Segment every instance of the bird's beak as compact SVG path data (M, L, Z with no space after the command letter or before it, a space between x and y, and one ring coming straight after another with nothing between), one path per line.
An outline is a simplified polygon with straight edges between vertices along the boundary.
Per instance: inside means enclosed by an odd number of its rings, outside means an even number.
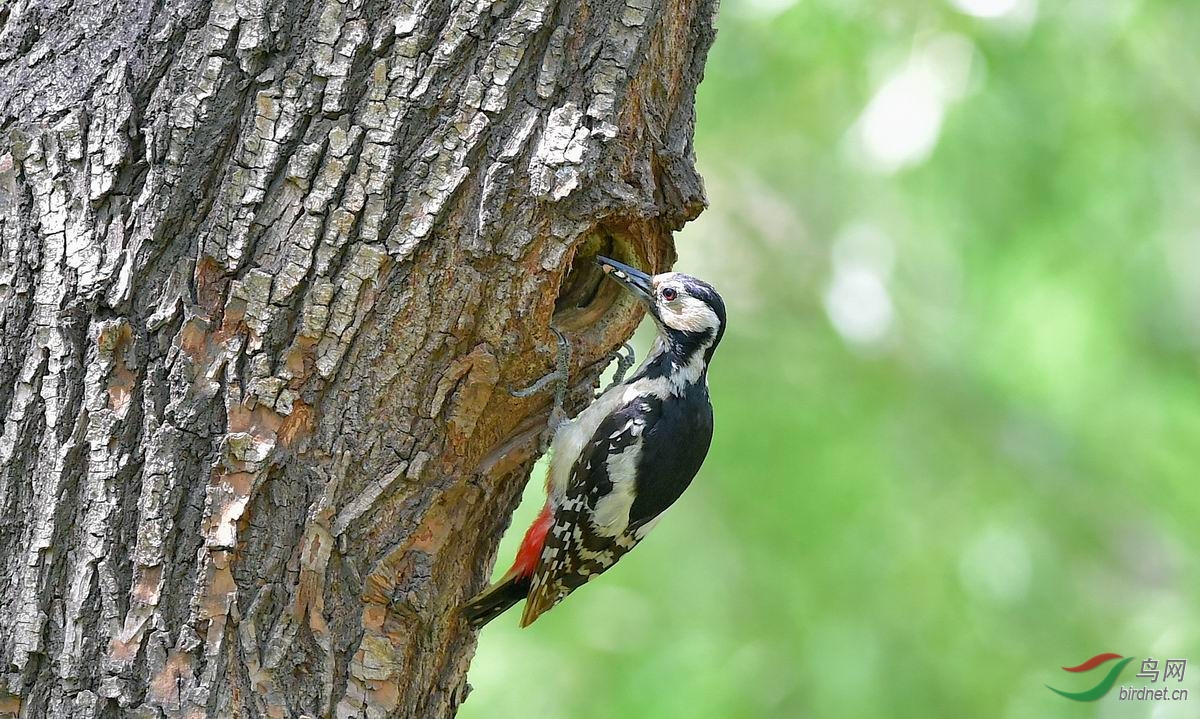
M648 274L630 266L603 256L597 256L596 261L606 274L618 282L645 302L649 302L653 296L651 278Z

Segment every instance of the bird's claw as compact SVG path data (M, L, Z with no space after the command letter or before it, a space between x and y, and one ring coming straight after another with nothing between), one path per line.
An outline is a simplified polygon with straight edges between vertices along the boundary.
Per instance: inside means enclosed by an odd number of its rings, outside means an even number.
M510 386L508 389L510 395L519 398L528 398L543 391L551 382L567 379L564 374L557 370L542 377L526 388L520 389L514 389Z
M526 398L542 392L552 383L557 383L554 389L554 399L549 418L547 432L544 432L540 441L541 452L548 450L551 441L558 428L568 420L564 407L569 378L571 359L571 351L570 344L565 335L555 327L550 327L551 332L556 336L557 345L556 370L542 377L526 388L517 390L510 387L508 391L513 397Z
M633 366L636 361L636 352L630 343L624 342L614 353L617 363L612 380L609 385L605 388L605 392L623 382L626 374Z

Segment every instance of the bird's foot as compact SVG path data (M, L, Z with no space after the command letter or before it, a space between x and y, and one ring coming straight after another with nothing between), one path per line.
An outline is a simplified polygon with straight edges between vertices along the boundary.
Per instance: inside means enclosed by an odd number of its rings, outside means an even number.
M636 362L636 352L630 343L624 342L614 353L617 364L612 380L602 393L607 391L620 384L624 381L625 376Z
M549 385L554 384L554 399L546 429L539 439L539 450L544 453L548 450L554 435L562 424L568 421L564 406L569 377L571 358L571 347L565 335L552 326L550 331L556 336L557 345L556 369L525 388L518 390L509 388L509 392L513 397L526 398L544 391Z

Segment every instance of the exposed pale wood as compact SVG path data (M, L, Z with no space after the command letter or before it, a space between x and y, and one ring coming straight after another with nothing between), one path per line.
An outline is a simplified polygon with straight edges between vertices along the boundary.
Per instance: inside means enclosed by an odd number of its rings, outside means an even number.
M476 641L454 610L481 585L536 453L550 395L513 399L504 388L527 384L554 367L550 321L568 330L574 347L572 406L584 401L607 356L635 327L639 310L601 281L587 259L599 251L665 268L675 257L669 233L700 212L704 194L692 158L693 95L713 33L714 0L357 2L12 0L0 13L0 715L31 717L439 717L451 715L466 692L465 673Z

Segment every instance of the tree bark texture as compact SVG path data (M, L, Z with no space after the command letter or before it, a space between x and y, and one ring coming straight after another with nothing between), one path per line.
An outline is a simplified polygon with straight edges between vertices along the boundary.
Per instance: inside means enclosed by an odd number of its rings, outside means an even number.
M699 212L705 200L692 153L693 96L713 34L715 0L313 0L9 0L0 14L0 717L440 717L452 715L468 689L464 677L476 640L456 610L482 583L537 453L551 394L519 399L506 392L554 369L553 324L567 331L573 346L571 406L584 403L610 352L633 331L641 312L590 264L596 252L662 269L675 259L670 233Z

